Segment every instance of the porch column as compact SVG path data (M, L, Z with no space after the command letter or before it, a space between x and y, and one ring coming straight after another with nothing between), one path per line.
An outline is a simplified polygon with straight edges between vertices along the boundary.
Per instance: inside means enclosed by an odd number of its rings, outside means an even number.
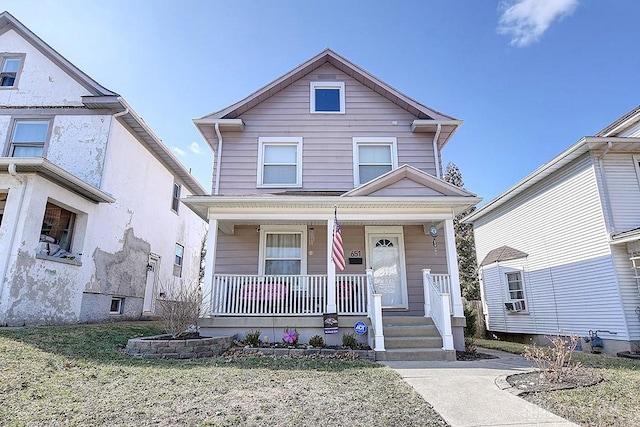
M327 222L327 294L327 306L326 308L328 313L337 313L336 296L336 269L332 257L333 235L333 227L334 219L330 218Z
M204 280L202 292L203 298L203 308L201 317L209 316L213 314L213 302L214 298L213 291L213 277L215 266L217 242L218 230L218 219L209 219L209 225L207 237L207 245L206 250Z
M446 249L447 265L451 280L451 296L453 304L453 317L464 317L463 311L460 286L457 255L455 240L455 233L453 224L453 220L449 219L445 221L445 239Z

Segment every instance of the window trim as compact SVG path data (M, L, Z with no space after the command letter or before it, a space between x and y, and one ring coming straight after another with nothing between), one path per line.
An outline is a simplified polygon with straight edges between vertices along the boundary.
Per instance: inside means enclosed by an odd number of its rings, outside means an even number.
M345 83L337 81L310 81L310 114L345 114L346 108ZM316 89L339 89L339 97L340 107L339 111L316 111L315 107L316 107L315 97L316 97Z
M257 177L257 182L256 184L258 188L302 188L302 165L303 137L258 137L258 144ZM277 184L264 183L264 151L266 146L297 146L296 159L296 183L275 183Z
M110 303L109 314L112 315L122 315L124 312L124 304L125 298L123 297L112 297ZM118 301L118 310L116 311L112 310L112 306L115 301Z
M12 86L0 86L0 90L17 90L20 78L23 68L25 60L26 54L24 53L0 53L0 72L3 66L6 59L20 59L20 63Z
M508 303L524 302L524 310L507 310L507 314L529 314L529 309L526 294L525 275L523 270L515 269L510 269L510 270L503 272L505 283L506 297L505 304ZM519 276L521 290L522 294L522 298L517 298L515 299L511 297L511 291L509 287L509 274L518 274Z
M364 182L360 183L359 162L359 147L364 145L367 146L389 146L391 151L391 171L398 168L397 139L396 137L353 137L353 168L354 186L357 187L366 183Z
M13 157L13 151L14 145L13 141L14 133L18 124L18 123L25 122L34 121L47 122L47 132L42 146L43 148L42 156L37 156L40 157L46 158L48 150L52 132L53 117L45 116L32 116L27 116L13 117L11 121L9 132L7 132L5 147L3 154L4 157ZM28 157L32 159L36 157Z
M180 200L181 193L182 187L180 184L174 181L172 191L172 195L171 210L175 213L177 214L179 212ZM176 187L177 189L177 196L176 193Z
M307 225L260 225L259 254L258 275L265 275L265 267L266 239L267 234L301 234L301 258L300 275L307 275Z
M174 247L173 268L173 275L177 277L182 277L182 272L184 264L185 246L176 242ZM182 250L181 251L181 257L176 253L179 246ZM179 259L180 263L175 262Z

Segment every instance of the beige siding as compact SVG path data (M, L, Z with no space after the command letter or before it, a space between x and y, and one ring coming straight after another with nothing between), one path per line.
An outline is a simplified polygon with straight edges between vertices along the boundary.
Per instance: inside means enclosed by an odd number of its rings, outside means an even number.
M616 339L627 339L626 322L619 308L621 303L593 166L589 156L585 155L562 171L534 186L527 192L474 224L478 259L482 260L490 250L506 245L527 253L529 258L520 266L526 270L525 282L528 304L535 312L535 316L517 315L505 315L503 306L494 303L506 290L500 275L485 268L484 287L489 307L490 327L503 327L506 332L553 334L560 329L568 333L586 334L590 329L606 329L618 332Z
M244 274L253 275L258 274L259 244L260 235L256 230L256 226L236 226L234 234L230 235L218 232L215 273L218 274Z
M409 179L405 178L382 189L370 194L370 196L390 196L394 197L401 196L413 197L418 196L442 196L442 194L430 188L424 186Z
M220 194L236 194L262 192L278 192L284 189L256 189L258 137L303 137L303 189L308 190L348 190L353 188L352 137L398 137L398 165L410 164L428 173L435 174L435 165L432 145L433 135L411 133L410 129L414 116L330 65L326 64L242 115L245 127L243 132L227 132L223 134L224 146L221 159L222 163L220 189ZM336 74L336 81L344 81L346 85L346 114L311 114L309 110L309 91L310 81L319 79L318 74Z

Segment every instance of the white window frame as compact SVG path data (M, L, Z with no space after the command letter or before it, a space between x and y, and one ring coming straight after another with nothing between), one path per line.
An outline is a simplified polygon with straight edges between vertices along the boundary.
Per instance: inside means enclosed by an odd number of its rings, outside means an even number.
M389 146L391 153L391 170L397 169L398 165L397 142L397 137L353 137L353 162L354 186L358 187L366 182L360 182L360 177L359 168L360 164L359 159L359 150L360 146Z
M178 213L180 202L181 189L181 185L176 182L173 183L172 192L172 196L171 209L173 212Z
M31 122L47 122L47 132L44 141L42 141L42 156L32 156L35 157L46 157L48 147L51 134L52 124L52 120L47 117L42 117L38 118L32 117L18 117L13 119L11 129L8 135L8 141L6 151L5 153L6 157L14 157L14 150L16 146L27 147L32 146L30 147L40 146L40 142L38 141L14 143L15 132L20 123Z
M125 298L121 297L112 297L111 301L110 302L110 307L109 314L112 315L122 315L124 311L124 302ZM118 310L112 310L112 306L115 301L118 301Z
M258 268L258 275L265 275L265 268L266 238L267 234L301 234L301 258L300 275L307 275L307 225L260 225L260 231L259 261Z
M516 269L504 272L505 288L507 296L506 302L514 305L515 311L508 311L511 313L528 313L528 309L529 309L526 296L525 276L524 271ZM509 274L518 274L519 276L521 292L522 292L522 298L512 298L511 292L509 285ZM520 302L524 303L524 308L519 310L515 304Z
M184 264L185 247L181 244L176 242L174 250L173 267L173 275L177 277L182 277L182 272ZM178 256L177 252L178 248L181 248L181 256ZM177 262L178 258L180 262Z
M345 83L336 81L311 81L310 84L310 114L345 114L345 106L346 102L345 91ZM339 89L339 95L340 107L339 111L316 111L315 106L316 108L316 89Z
M257 188L298 188L302 187L302 161L303 141L303 137L259 137L258 151ZM273 184L264 182L264 157L265 147L269 146L296 146L296 183L275 183ZM282 163L282 165L292 165L288 163Z
M13 84L10 86L0 86L0 90L12 89L14 90L18 88L19 81L22 71L26 54L22 53L2 53L0 56L0 73L1 75L4 68L5 61L8 59L17 59L20 61Z

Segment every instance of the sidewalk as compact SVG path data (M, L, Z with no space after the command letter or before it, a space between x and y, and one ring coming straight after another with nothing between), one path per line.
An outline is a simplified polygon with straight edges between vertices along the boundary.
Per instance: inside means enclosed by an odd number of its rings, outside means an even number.
M513 374L531 370L532 363L518 355L487 349L478 349L483 353L495 355L499 359L486 359L474 361L434 362L425 361L405 362L380 362L397 372L453 427L507 426L528 427L538 426L543 427L568 427L577 425L551 413L521 398L510 392L504 377Z

